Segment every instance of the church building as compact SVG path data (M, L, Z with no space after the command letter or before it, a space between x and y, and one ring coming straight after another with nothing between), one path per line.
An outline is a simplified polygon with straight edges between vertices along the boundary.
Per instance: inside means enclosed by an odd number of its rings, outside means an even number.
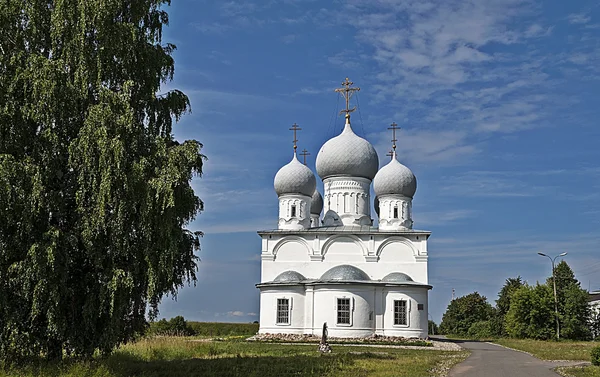
M428 334L428 291L433 287L428 284L428 260L427 241L431 232L413 229L412 202L417 187L416 178L410 169L399 162L396 155L396 124L391 124L393 148L390 161L380 168L378 154L370 143L353 132L350 119L350 97L358 89L346 78L342 88L336 89L346 100L344 131L322 145L316 159L316 171L323 183L324 193L317 191L316 178L312 171L296 157L296 131L300 129L294 124L294 153L290 162L275 174L274 187L279 199L278 229L258 231L262 241L261 264L261 282L256 285L260 292L260 334L321 334L323 323L327 323L330 337L365 337L373 335L426 338ZM374 227L371 211L372 203L378 218L378 227ZM371 185L375 195L372 200Z

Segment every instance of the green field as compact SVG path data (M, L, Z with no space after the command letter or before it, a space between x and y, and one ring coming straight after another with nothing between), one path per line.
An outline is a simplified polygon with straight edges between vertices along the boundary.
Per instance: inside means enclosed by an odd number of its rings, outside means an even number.
M408 376L413 377L433 375L466 358L467 352L458 352L381 348L333 346L333 354L320 354L314 345L289 345L258 343L249 343L238 340L214 341L203 339L168 337L145 338L136 343L124 346L105 359L96 359L90 362L67 360L59 365L42 364L9 370L0 371L0 377L125 377L133 376L140 377L188 377L201 376L206 377L237 376L249 377L312 376L336 376L361 377Z
M187 321L188 326L193 330L195 336L206 336L210 337L223 336L231 336L242 335L251 336L257 333L259 328L259 323L229 323L207 322L201 322Z
M547 360L562 360L585 361L589 361L591 349L600 344L599 342L585 341L545 341L525 339L510 339L505 338L493 340L493 342L507 347L527 352L540 359Z

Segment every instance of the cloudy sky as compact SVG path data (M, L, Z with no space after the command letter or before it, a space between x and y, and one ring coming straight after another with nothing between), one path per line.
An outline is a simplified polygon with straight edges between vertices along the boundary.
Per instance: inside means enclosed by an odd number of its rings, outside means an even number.
M414 171L419 184L413 203L415 228L433 231L430 240L430 315L439 322L455 288L457 297L477 290L493 302L505 279L519 275L532 284L551 273L549 260L536 255L538 251L553 255L568 251L566 259L585 288L600 289L600 89L600 10L596 1L532 0L372 0L267 0L223 1L175 0L169 9L170 23L163 40L177 44L175 80L163 88L184 90L192 102L192 111L175 128L176 138L202 141L207 158L203 177L192 182L197 193L205 201L205 210L189 228L204 231L197 286L182 289L176 301L165 297L161 306L163 318L181 315L193 320L248 321L257 320L260 240L255 230L277 227L277 198L271 183L277 170L292 158L290 126L296 121L303 129L299 134L299 147L309 150L308 165L314 171L314 160L321 144L341 131L343 119L335 115L343 103L333 91L347 75L361 90L356 98L360 111L353 114L354 131L375 145L383 164L390 146L387 127L394 121L402 127L398 144L400 160Z

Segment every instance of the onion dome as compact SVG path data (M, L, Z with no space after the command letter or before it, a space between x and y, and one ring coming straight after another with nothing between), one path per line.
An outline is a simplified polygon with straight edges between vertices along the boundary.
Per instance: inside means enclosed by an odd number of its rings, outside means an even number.
M392 160L378 171L373 181L373 188L377 197L388 194L397 194L412 198L416 191L417 185L416 178L412 171L397 160L395 152L394 151Z
M300 194L308 196L312 196L316 188L316 179L312 171L298 160L295 153L291 162L281 168L277 173L274 179L274 187L277 194L279 196L286 194Z
M320 279L322 281L371 281L370 277L363 271L355 266L349 265L340 265L330 269L323 274Z
M288 270L281 273L273 280L273 282L280 283L296 282L300 282L307 279L303 276L303 275L297 272L292 270Z
M321 195L318 190L315 190L313 195L312 196L310 212L312 214L318 215L322 212L323 206L323 199Z
M349 118L347 118L345 127L341 134L327 141L321 148L316 159L316 169L318 174L323 180L330 177L342 176L359 177L366 178L372 180L376 174L379 164L378 156L373 146L366 140L356 135L353 131L350 125Z
M381 282L398 282L396 283L405 282L413 282L413 280L411 277L404 273L398 272L392 272L384 277Z

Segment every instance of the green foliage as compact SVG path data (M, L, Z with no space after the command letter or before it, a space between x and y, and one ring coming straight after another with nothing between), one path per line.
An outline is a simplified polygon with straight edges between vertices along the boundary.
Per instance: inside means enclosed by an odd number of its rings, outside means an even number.
M200 234L184 229L204 206L189 184L193 174L201 174L204 157L200 154L201 144L195 141L176 142L172 135L173 122L189 110L189 99L177 89L157 96L161 84L171 80L174 72L173 44L162 44L162 27L169 22L164 7L170 0L127 1L123 0L32 0L14 1L0 0L0 209L0 359L13 360L41 354L50 359L61 358L64 353L89 357L97 350L107 354L116 346L130 340L146 328L145 314L149 307L152 316L156 316L158 304L165 294L175 295L178 288L187 282L194 281Z
M480 321L473 323L469 329L467 334L469 338L480 339L488 339L493 338L497 335L494 331L493 326L491 320L486 321Z
M564 296L562 304L559 308L560 320L560 332L561 338L568 339L581 340L590 339L592 335L589 325L589 320L592 315L591 309L588 303L588 292L582 289L577 285L574 284L564 289Z
M150 327L148 333L154 335L183 336L187 336L194 335L194 331L188 324L185 320L183 316L177 316L167 321L166 319L162 319L157 322L150 323Z
M506 279L505 283L498 295L498 299L496 301L496 305L497 313L501 316L505 316L508 312L510 308L510 301L512 296L515 291L524 286L524 282L522 280L520 276L514 278L510 278Z
M511 299L515 291L522 287L524 283L519 275L517 278L507 278L504 285L498 294L498 298L496 301L496 317L494 321L493 328L494 333L498 336L506 336L507 334L505 327L505 318L510 308Z
M580 288L580 282L574 277L574 273L565 261L562 261L555 266L556 289L558 301L558 307L561 338L570 339L586 339L591 338L592 334L589 326L589 321L592 314L587 301L588 297L588 292ZM547 285L553 289L553 284L552 277L547 278Z
M505 328L509 336L518 338L549 339L555 336L555 319L553 307L554 300L552 290L546 285L538 284L534 287L526 285L520 288L513 293L509 310L506 316L505 324Z
M476 292L456 299L451 302L443 316L440 326L440 332L444 334L453 334L463 336L467 336L470 327L477 322L489 320L492 316L494 311L492 307L487 301L486 297Z
M600 366L600 346L597 346L593 348L590 353L591 357L591 363L596 366Z
M435 335L440 333L438 325L432 320L428 320L428 331L429 335Z

